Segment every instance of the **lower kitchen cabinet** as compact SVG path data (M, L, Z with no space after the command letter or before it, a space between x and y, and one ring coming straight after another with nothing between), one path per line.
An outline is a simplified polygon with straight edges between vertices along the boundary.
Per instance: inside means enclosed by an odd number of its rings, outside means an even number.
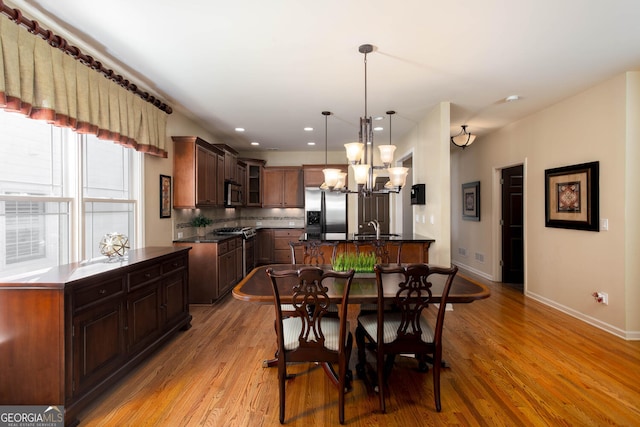
M65 407L65 425L75 424L78 413L87 406L105 390L129 372L146 357L167 341L179 330L190 328L191 317L188 306L188 286L189 248L148 248L129 251L128 260L115 263L77 263L53 268L38 276L25 278L18 281L0 283L0 323L13 332L3 343L3 350L0 354L0 364L3 368L3 380L0 384L0 401L7 405L57 405Z
M242 237L235 236L217 243L211 242L174 242L174 247L191 247L189 271L189 304L211 304L226 293L243 277L242 270Z

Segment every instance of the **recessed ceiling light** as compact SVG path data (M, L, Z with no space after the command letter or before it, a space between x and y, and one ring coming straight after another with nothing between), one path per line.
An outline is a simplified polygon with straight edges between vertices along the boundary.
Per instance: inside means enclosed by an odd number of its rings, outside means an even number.
M507 96L505 99L506 102L511 102L519 100L521 98L517 95L509 95L511 96Z
M376 131L381 131L385 128L379 126L378 127L374 127L373 130Z
M313 131L314 130L313 127L306 127L305 126L304 131L309 132Z
M308 144L307 145L311 146L315 146L316 144L315 142L311 141L306 143Z
M235 131L240 132L244 132L245 130L245 129L241 127L237 127L236 126Z
M254 141L250 143L252 146L256 146L260 145L259 142Z
M373 119L376 121L379 121L384 119L385 118L381 116L377 116Z

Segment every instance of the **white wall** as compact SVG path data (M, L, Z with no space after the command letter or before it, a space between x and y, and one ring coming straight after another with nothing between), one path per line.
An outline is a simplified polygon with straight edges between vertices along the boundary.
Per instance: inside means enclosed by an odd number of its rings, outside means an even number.
M637 146L637 115L627 122L627 80L635 82L634 93L636 111L638 102L637 74L622 74L524 119L509 125L490 135L479 137L473 145L464 150L452 150L453 192L452 256L455 263L477 271L490 278L499 278L499 253L500 237L497 225L500 219L499 206L500 187L494 184L498 169L521 163L525 164L525 289L526 294L618 335L627 337L640 331L637 315L626 315L628 309L638 306L637 280L628 286L627 276L637 278L639 268L631 263L626 248L638 248L638 232L631 238L625 215L626 209L638 213L638 191L626 190L626 184L630 182L625 161L625 155L634 150L635 165L638 161ZM595 232L550 228L545 227L544 169L582 163L600 161L600 217L609 219L609 231ZM481 222L461 221L459 194L462 182L481 181ZM609 293L609 305L596 304L592 295L595 290ZM484 263L477 262L472 255L476 252L486 254ZM458 248L467 248L467 257L458 255ZM627 134L635 131L635 141L627 141ZM632 307L626 302L629 295L635 297ZM629 286L635 290L627 292Z
M175 227L176 216L173 210L171 218L160 218L159 209L160 200L159 183L159 175L168 175L173 178L173 142L170 136L196 135L211 143L216 143L214 137L178 111L174 111L167 119L167 149L168 155L166 159L148 155L144 156L143 168L145 189L144 194L144 238L145 246L171 246Z

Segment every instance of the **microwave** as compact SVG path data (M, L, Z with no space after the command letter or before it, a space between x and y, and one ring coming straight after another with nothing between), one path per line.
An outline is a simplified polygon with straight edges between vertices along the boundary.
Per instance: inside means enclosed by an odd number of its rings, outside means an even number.
M229 207L242 206L243 204L242 189L241 185L235 182L231 181L225 181L224 190L224 203L225 207Z

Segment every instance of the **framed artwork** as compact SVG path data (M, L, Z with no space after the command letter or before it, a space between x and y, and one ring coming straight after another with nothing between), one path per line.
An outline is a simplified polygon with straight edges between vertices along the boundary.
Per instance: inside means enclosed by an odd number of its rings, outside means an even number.
M599 162L592 162L550 169L545 170L545 227L565 228L592 231L599 231Z
M478 181L462 184L462 220L480 221L480 182Z
M160 218L171 218L171 177L164 175L160 175Z

